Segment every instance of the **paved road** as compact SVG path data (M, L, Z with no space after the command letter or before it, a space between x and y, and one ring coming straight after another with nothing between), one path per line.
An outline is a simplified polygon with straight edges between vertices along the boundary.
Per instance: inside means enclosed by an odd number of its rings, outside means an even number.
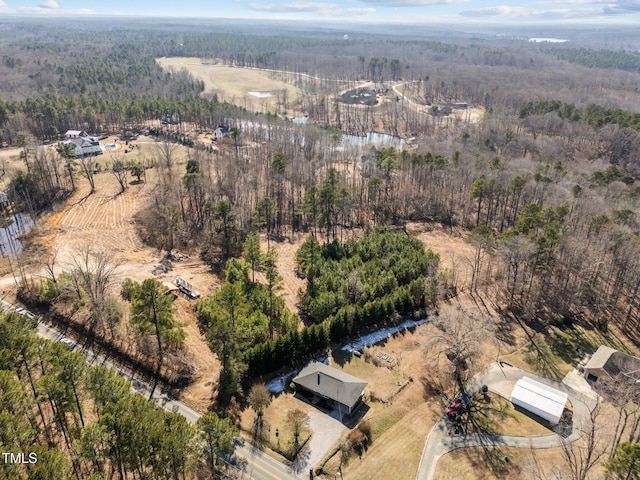
M471 394L478 392L482 385L487 385L490 391L504 396L509 397L513 384L525 375L547 385L551 386L569 394L569 398L573 407L573 422L574 428L571 434L564 439L556 434L532 436L490 435L483 434L463 435L448 435L449 426L444 416L439 420L428 435L417 474L417 480L431 480L435 474L437 462L442 455L459 448L483 446L496 446L538 448L550 448L560 446L563 442L572 442L581 437L581 428L589 423L590 412L595 403L594 397L562 382L557 382L517 368L508 366L502 367L496 364L472 379L466 386L467 391Z
M281 463L247 443L236 445L235 453L247 462L242 477L251 480L301 480L293 473L292 468ZM153 389L152 385L137 379L123 369L109 361L103 356L97 354L70 339L54 328L39 321L37 328L40 336L53 341L63 341L74 350L81 350L87 358L87 362L91 365L104 365L114 370L121 376L131 382L132 387L136 392L149 398ZM157 387L153 392L152 398L158 405L171 412L182 415L191 423L196 423L201 415L181 402L164 393ZM0 307L6 311L14 311L15 307L4 300L0 300Z

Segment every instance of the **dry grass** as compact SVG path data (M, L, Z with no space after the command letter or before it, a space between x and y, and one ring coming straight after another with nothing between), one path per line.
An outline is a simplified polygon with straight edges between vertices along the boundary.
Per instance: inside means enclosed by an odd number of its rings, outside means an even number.
M522 411L515 409L511 402L495 394L489 393L487 396L489 401L487 404L487 420L491 426L495 428L494 432L498 434L522 436L541 435L546 435L554 433L546 426L540 423Z
M371 424L373 443L361 458L352 457L343 470L345 478L360 479L385 478L402 479L414 478L420 459L425 440L436 419L442 414L441 404L434 401L425 401L422 385L417 381L413 381L389 403L367 401L368 410L364 419ZM414 333L407 332L391 338L381 345L368 349L375 353L381 350L388 354L399 358L399 364L391 370L384 366L376 366L372 363L367 363L363 358L351 357L347 359L341 359L342 352L334 352L336 359L334 366L369 382L368 390L383 398L397 389L396 381L403 381L411 375L416 379L420 377L425 368L424 346L433 326L424 325L417 328ZM337 471L339 464L339 455L335 455L325 466L325 470L330 476Z
M511 448L467 448L456 450L445 455L439 460L434 478L436 480L448 480L452 479L467 480L480 480L523 479L536 479L547 478L554 468L562 469L563 463L562 449L558 448L553 448L541 450L535 450ZM504 460L505 456L509 458L508 462Z
M576 324L563 330L553 327L535 335L534 338L535 346L529 342L511 354L501 358L517 367L533 371L549 378L560 380L577 365L585 353L594 353L600 345L606 345L633 354L626 345L613 335L604 333L592 328L588 329Z
M270 445L277 445L279 440L282 450L293 441L293 434L290 423L287 417L289 412L298 409L306 413L316 411L314 407L296 398L290 393L284 393L272 398L271 403L264 413L263 417L263 421L265 428L266 439ZM240 426L243 436L252 440L253 429L256 416L255 412L251 408L247 408L241 412L241 422ZM300 436L300 442L304 441L312 432L307 428L304 428ZM279 433L279 437L275 437L276 429Z
M370 402L371 410L367 418L372 427L373 442L361 458L353 457L342 468L345 478L367 480L376 478L413 479L417 470L425 440L437 414L432 404L425 403L419 385L413 382L390 406L374 402ZM337 471L339 459L337 454L324 468L330 476Z
M300 91L297 87L279 80L273 79L269 72L254 69L225 66L221 64L212 65L210 64L204 65L199 60L191 58L161 58L156 60L163 68L179 70L185 69L195 77L203 81L205 86L204 95L217 94L220 101L227 101L252 111L267 112L276 112L276 108L278 97L284 89L287 93L288 101L293 107L300 95ZM260 98L251 95L247 92L256 92L267 93L272 96L265 98Z

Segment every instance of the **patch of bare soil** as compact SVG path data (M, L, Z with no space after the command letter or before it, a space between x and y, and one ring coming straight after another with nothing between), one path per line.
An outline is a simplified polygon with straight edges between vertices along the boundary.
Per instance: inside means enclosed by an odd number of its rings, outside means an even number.
M192 383L180 393L180 400L195 410L202 413L207 412L213 400L213 391L218 379L220 364L217 357L210 349L204 337L200 332L195 311L195 302L179 297L176 301L176 320L185 325L184 329L187 335L185 346L185 350L189 359L197 367Z
M278 242L270 241L269 244L277 253L277 259L276 266L278 273L282 278L282 290L280 294L284 299L287 307L294 313L298 313L298 290L306 288L306 280L297 276L295 272L295 253L304 242L308 238L309 234L296 234L294 241L288 240ZM261 235L261 250L267 251L267 243L266 236ZM256 275L260 282L264 281L262 276Z
M466 285L470 282L473 262L475 251L473 247L465 241L466 235L465 231L457 228L451 229L447 229L426 224L418 223L407 223L406 228L407 232L412 236L420 240L425 247L440 255L440 265L441 269L448 269L454 271L458 286Z
M185 279L204 297L216 289L219 282L208 266L195 255L176 261L167 261L165 253L144 245L138 236L134 218L136 213L147 206L156 187L156 174L154 169L147 171L147 182L138 184L132 183L122 194L114 176L107 172L95 174L96 191L89 196L90 188L87 179L77 178L76 182L78 189L61 210L43 218L35 229L32 241L45 251L56 251L56 272L70 269L78 249L88 246L98 249L106 249L114 252L114 259L118 264L113 276L113 292L117 293L121 281L128 277L140 282L148 277L171 283L178 277ZM194 307L195 302L181 296L176 301L176 319L183 324L187 335L185 349L186 357L197 367L193 383L180 393L180 398L197 411L204 412L210 407L213 389L217 381L219 365L216 355L212 353L199 329ZM33 263L34 278L44 274L45 253ZM139 149L152 155L153 141ZM100 156L100 163L104 165L110 161L109 155ZM184 169L179 158L175 168ZM5 280L13 282L13 278L8 276ZM165 266L164 270L158 269L161 264Z

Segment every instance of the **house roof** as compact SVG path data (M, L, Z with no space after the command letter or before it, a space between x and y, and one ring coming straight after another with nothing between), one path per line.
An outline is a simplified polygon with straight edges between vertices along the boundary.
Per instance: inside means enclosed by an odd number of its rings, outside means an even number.
M65 136L86 136L86 134L84 131L76 130L68 130L65 134Z
M585 367L586 370L600 369L603 370L612 377L621 374L636 380L640 380L640 358L635 357L606 346L600 346Z
M342 404L351 407L358 401L367 385L367 382L322 363L312 362L302 370L293 380L294 383L303 387L308 390L318 393Z
M617 350L607 346L601 345L598 349L593 355L585 367L587 369L603 369L610 358Z
M94 146L99 146L99 142L89 139L85 137L77 137L75 138L71 138L66 140L61 143L66 144L73 144L81 148L86 148Z

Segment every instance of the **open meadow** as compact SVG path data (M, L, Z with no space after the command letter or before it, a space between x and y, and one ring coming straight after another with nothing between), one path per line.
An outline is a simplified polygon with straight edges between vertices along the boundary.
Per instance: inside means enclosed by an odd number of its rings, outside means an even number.
M203 64L199 59L191 58L164 57L156 60L163 68L178 71L185 69L196 78L203 81L205 86L204 95L217 95L219 101L226 101L244 108L251 112L274 113L286 110L293 116L299 113L298 103L300 94L300 90L293 85L276 78L275 74L267 71L250 68L231 67L220 64ZM289 108L284 108L285 104Z

